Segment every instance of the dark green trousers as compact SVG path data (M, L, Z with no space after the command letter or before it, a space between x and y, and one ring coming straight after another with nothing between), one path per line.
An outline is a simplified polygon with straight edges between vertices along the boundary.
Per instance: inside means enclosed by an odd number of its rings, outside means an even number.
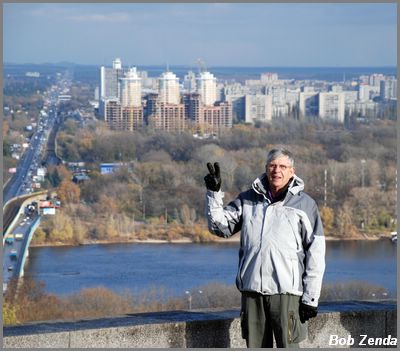
M299 348L299 342L306 339L307 335L307 323L301 323L299 316L299 305L301 297L288 294L266 295L250 292L242 292L242 301L241 318L242 336L245 340L248 348L273 348L273 337L275 337L277 347Z

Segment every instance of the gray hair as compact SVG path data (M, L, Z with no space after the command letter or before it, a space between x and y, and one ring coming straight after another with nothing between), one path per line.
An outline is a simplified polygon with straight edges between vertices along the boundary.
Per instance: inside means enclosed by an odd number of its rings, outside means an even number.
M292 153L288 150L284 148L275 148L270 151L267 156L267 164L268 164L274 160L282 156L287 156L289 160L292 167L294 167L294 158Z

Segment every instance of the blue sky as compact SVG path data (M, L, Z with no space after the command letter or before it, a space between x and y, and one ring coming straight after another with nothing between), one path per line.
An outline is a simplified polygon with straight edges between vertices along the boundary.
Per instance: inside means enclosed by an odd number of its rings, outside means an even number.
M200 57L210 66L397 66L397 3L314 4L310 3L285 4L271 3L258 4L230 3L166 3L162 4L126 3L115 4L107 3L49 3L13 4L3 4L3 61L9 63L36 63L68 61L80 64L109 65L115 57L121 57L123 65L194 65Z

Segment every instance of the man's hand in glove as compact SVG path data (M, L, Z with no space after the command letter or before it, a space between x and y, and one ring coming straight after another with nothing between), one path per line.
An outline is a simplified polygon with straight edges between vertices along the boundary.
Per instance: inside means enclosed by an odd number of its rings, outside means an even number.
M209 172L204 178L207 189L213 191L219 191L221 187L221 180L219 163L217 162L214 163L214 168L210 161L207 165Z
M300 301L299 312L301 324L313 317L317 316L318 311L316 307L305 304L301 302Z

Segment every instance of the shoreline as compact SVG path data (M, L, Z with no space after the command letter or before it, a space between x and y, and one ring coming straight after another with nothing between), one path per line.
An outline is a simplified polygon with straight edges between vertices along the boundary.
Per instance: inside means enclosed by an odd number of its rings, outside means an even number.
M122 244L201 244L207 244L240 243L240 236L235 236L232 238L226 239L222 238L218 238L214 241L202 242L194 242L188 238L177 239L173 240L159 239L149 239L143 240L133 239L105 240L88 240L83 243L78 244L66 243L60 243L62 242L54 243L32 244L30 246L31 248L42 247L70 247L92 245ZM326 236L325 239L327 241L367 241L390 240L390 236L385 236L381 235L381 236L364 237L360 236L354 237L342 238L331 236Z

